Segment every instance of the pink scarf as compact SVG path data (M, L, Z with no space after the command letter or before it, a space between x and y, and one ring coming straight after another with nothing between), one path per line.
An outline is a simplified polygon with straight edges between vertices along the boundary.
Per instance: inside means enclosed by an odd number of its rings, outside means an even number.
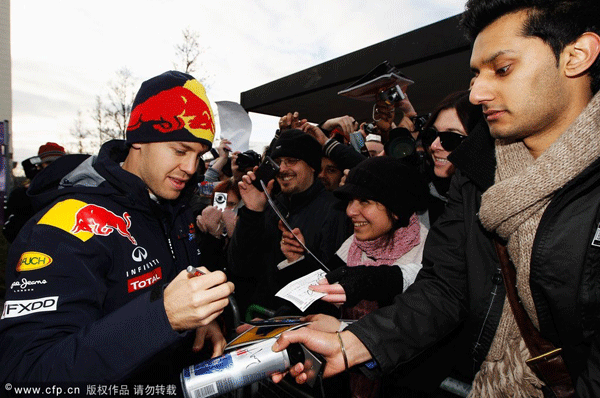
M391 239L388 240L388 236L383 236L371 241L358 241L355 236L349 248L347 262L348 267L363 265L370 266L391 265L409 251L420 243L420 227L419 220L416 214L412 214L407 227L400 228L396 230ZM350 373L350 386L353 398L374 398L379 396L380 384L380 380L372 380L359 373ZM359 319L378 308L378 303L374 301L361 300L355 307L343 307L342 313L345 318L350 319ZM367 254L368 260L362 260L362 255L363 252Z
M420 243L420 227L419 220L416 214L412 214L407 227L400 228L396 230L391 239L388 240L388 236L383 236L371 241L358 241L355 236L349 248L347 262L348 267L363 265L368 266L392 265L405 254ZM363 300L353 307L345 307L343 311L344 316L349 319L359 319L378 308L377 301L372 301ZM362 260L362 255L363 252L367 254L368 260Z
M412 214L407 227L400 228L395 231L391 239L386 235L370 241L359 241L354 237L349 249L347 263L348 266L354 266L363 265L370 266L391 265L409 251L420 243L420 229L419 220L416 214ZM366 253L367 260L362 260L362 252Z

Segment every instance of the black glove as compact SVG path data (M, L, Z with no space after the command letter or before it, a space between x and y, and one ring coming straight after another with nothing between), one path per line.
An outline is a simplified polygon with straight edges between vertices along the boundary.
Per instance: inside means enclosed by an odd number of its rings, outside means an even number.
M399 266L392 266L382 265L380 266L370 266L340 267L326 274L326 278L330 284L337 282L343 287L346 295L346 305L353 306L362 300L376 301L382 306L390 304L394 297L403 291L403 275Z

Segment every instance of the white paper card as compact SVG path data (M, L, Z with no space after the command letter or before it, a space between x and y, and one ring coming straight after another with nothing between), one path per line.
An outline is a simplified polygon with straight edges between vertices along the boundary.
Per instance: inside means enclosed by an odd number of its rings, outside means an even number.
M313 303L327 294L321 293L310 290L308 287L312 285L318 285L317 281L324 278L326 274L326 272L322 270L316 270L311 273L289 283L276 293L276 296L288 300L296 306L302 311L304 311Z

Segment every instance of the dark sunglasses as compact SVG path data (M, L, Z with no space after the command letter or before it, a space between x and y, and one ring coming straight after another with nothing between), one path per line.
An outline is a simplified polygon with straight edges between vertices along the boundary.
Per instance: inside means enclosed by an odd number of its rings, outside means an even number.
M430 147L437 137L440 137L440 141L441 145L446 151L450 152L456 149L460 144L467 136L453 132L449 131L437 131L435 128L431 127L430 128L423 130L420 134L423 143L426 148Z

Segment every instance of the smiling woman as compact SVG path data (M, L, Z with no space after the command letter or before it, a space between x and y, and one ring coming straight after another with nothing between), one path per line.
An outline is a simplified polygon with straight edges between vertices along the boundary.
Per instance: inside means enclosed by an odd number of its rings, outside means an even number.
M448 190L451 178L455 172L455 166L449 161L448 157L461 143L478 122L483 121L483 114L480 106L473 105L469 101L469 91L465 90L450 94L441 101L432 113L419 136L427 153L426 162L430 180L430 194L428 202L429 220L432 225L443 210L446 200L446 194Z
M355 318L389 302L395 295L404 291L414 280L421 265L422 249L428 229L420 222L416 213L423 209L427 192L425 182L416 169L390 157L373 157L362 162L350 171L345 184L333 193L347 202L346 213L353 225L354 234L345 241L328 264L328 269L334 269L313 289L327 294L322 300L347 307L347 316ZM302 253L298 251L299 244L291 234L284 232L280 248L286 257L282 263L302 261Z
M346 183L334 192L337 197L347 201L346 213L353 225L354 233L340 248L336 254L350 268L340 267L326 276L329 283L339 282L335 297L324 297L323 300L350 306L361 302L361 305L348 311L348 316L359 317L379 304L384 304L403 291L411 284L420 268L422 248L427 230L420 222L416 213L421 210L427 193L425 183L417 170L391 157L374 157L363 161L349 172ZM363 298L374 302L367 305L362 302ZM385 280L380 280L376 275L386 275ZM341 292L346 298L337 297ZM400 267L378 267L396 265ZM360 279L355 277L361 273Z
M327 294L321 299L341 307L343 317L347 319L358 319L377 308L389 304L396 295L402 293L415 279L420 268L424 243L428 230L420 221L416 213L422 209L427 193L425 182L417 170L392 157L384 156L370 158L362 162L350 171L344 185L334 191L335 196L347 201L346 213L353 225L354 234L344 242L328 265L331 270L312 290ZM353 397L372 397L377 396L380 383L354 373L350 378ZM285 235L280 248L286 256L287 262L300 261L294 249L296 242ZM335 322L335 331L340 322Z
M344 242L329 262L328 268L333 270L313 289L327 294L322 300L347 307L347 316L358 317L390 301L395 295L404 291L414 280L421 265L422 249L428 229L419 220L417 213L423 209L427 192L425 181L416 169L394 158L385 156L366 159L351 170L344 185L333 192L337 197L347 202L346 213L353 225L354 234ZM302 251L298 250L299 244L291 234L284 232L280 248L286 257L282 264L302 261Z

